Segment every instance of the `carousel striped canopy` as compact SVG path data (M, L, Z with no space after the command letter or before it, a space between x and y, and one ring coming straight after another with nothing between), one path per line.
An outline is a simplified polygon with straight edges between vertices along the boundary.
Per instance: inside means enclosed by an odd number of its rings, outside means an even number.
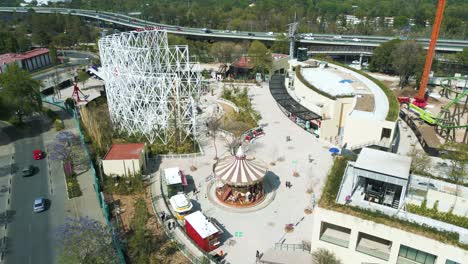
M239 147L235 156L228 157L218 162L214 170L214 175L218 178L224 183L229 185L240 186L246 186L251 185L262 180L266 173L267 169L265 165L261 162L253 160L247 160L242 147Z

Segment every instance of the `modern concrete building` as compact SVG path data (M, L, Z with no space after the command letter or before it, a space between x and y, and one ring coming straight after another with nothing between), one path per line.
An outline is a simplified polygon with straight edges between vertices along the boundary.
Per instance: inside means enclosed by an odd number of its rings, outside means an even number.
M102 162L104 174L109 175L116 175L129 177L142 172L146 167L146 160L145 143L130 143L128 144L113 144L112 146L103 159Z
M355 164L350 162L348 173L344 178L343 185L338 198L339 202L357 205L364 203L374 203L378 205L400 209L404 204L404 199L407 192L410 178L410 174L411 158L391 153L368 148L363 148Z
M345 146L349 149L357 149L366 146L376 145L385 148L390 148L395 135L396 121L387 121L386 118L389 111L389 102L384 92L377 84L358 73L340 66L328 63L311 60L306 62L298 62L294 60L290 62L290 70L286 79L287 91L297 102L320 117L320 120L314 121L315 125L305 125L306 128L311 127L314 134L336 145Z
M30 72L40 69L47 66L51 65L52 63L51 59L49 55L49 50L46 48L38 48L36 49L19 54L12 53L8 53L0 55L0 74L5 71L9 65L17 64L21 68Z
M401 264L465 264L468 259L468 251L462 249L439 241L411 233L403 230L335 211L321 208L316 208L312 216L314 225L312 230L311 247L312 252L320 248L324 248L331 251L345 263L362 264L392 263Z
M374 149L364 148L361 152L356 162L348 162L335 201L340 206L323 208L319 207L314 210L311 246L312 252L320 248L325 248L335 253L337 257L346 263L351 259L353 264L387 263L406 264L458 264L467 263L468 257L468 251L455 245L468 245L468 229L407 211L405 206L410 199L408 194L412 184L413 177L421 178L423 177L410 175L411 158ZM435 230L445 233L457 234L459 239L456 243L436 240L440 233L432 234ZM428 229L423 231L414 226L420 226ZM436 183L433 188L438 188Z

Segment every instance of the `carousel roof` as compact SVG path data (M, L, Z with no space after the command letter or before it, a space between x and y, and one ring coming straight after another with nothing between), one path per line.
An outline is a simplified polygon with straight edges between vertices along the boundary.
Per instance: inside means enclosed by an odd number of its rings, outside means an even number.
M214 171L215 176L225 183L225 184L237 186L246 186L251 185L262 180L266 173L267 169L265 165L261 162L254 160L247 160L242 147L239 147L235 156L225 158L218 163L215 168Z

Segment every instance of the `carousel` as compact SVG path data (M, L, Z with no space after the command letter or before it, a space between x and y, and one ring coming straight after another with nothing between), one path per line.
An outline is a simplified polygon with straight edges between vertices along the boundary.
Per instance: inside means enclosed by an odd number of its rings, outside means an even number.
M267 171L266 165L261 162L254 159L247 159L241 145L237 151L236 155L227 157L221 160L215 165L214 172L215 176L220 182L216 189L216 196L219 201L227 205L238 207L249 207L262 202L265 197L263 185L263 179Z

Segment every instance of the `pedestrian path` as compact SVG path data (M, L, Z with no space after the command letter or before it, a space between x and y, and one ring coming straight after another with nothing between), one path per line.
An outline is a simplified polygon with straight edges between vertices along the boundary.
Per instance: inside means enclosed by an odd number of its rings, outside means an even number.
M173 222L175 218L171 218L166 218L163 224L164 229L166 233L171 239L175 239L178 243L184 245L184 247L180 249L186 257L192 261L196 258L199 259L203 259L204 253L194 245L194 244L187 236L182 228L177 224L175 229L169 229L168 224ZM151 194L154 213L157 215L159 221L162 221L161 217L160 217L163 212L166 216L171 216L172 214L165 201L160 186L160 178L158 173L154 173L152 176L151 189Z

